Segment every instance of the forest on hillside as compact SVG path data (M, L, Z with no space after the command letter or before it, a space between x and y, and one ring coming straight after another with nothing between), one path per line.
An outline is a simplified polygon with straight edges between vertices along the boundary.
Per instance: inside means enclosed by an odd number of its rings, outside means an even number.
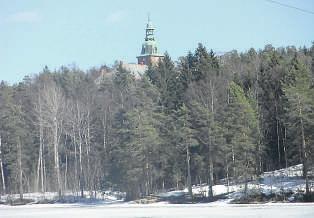
M188 187L192 195L191 185L207 183L209 187L209 199L213 196L212 185L222 183L245 182L257 177L263 172L303 163L303 176L308 182L309 176L308 172L314 167L314 43L311 47L296 48L292 46L284 48L275 48L269 44L259 51L252 49L245 52L230 51L220 57L200 44L195 50L173 62L168 54L155 66L149 66L147 71L141 79L137 79L119 64L113 69L106 66L83 71L75 67L61 67L53 72L46 67L38 75L25 77L19 84L10 85L2 80L0 89L0 193L20 193L21 199L24 192L58 192L60 199L65 191L79 192L111 189L126 192L129 200L172 188ZM103 69L116 71L112 76L104 77L99 83L95 82Z

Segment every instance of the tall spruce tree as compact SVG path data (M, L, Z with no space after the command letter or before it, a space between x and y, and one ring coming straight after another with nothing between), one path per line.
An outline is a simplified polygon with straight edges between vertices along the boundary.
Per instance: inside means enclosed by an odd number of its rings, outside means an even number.
M240 86L233 82L231 82L229 86L230 92L230 101L228 105L226 105L223 122L224 130L224 136L226 141L226 145L225 150L227 161L232 167L232 173L233 177L241 180L245 182L245 193L247 193L247 185L249 177L255 174L256 164L256 160L255 156L257 139L256 135L257 131L257 118L256 113L250 103L248 99L245 95L243 90Z
M290 128L289 131L294 131L295 135L295 140L296 146L298 146L301 153L301 159L303 166L303 176L306 182L306 194L309 195L309 177L308 173L310 164L312 158L310 154L313 152L313 147L312 145L314 138L312 131L314 118L313 114L314 108L314 95L313 89L311 86L310 73L308 69L301 63L294 58L294 64L289 73L290 82L284 86L284 93L288 100L288 104L286 109L288 113L288 120Z

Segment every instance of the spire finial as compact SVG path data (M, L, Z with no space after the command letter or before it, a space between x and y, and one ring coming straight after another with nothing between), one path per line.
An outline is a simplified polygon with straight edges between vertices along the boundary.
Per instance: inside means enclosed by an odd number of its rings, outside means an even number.
M150 23L150 13L148 11L148 23Z

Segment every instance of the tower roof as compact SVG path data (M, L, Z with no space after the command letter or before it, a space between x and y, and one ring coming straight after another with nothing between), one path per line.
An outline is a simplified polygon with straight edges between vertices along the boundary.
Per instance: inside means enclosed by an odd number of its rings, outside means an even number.
M140 56L154 55L157 56L164 56L158 53L158 45L156 39L155 41L155 37L154 33L155 29L149 15L148 16L148 20L146 26L146 31L145 40L143 44L142 43L142 48Z
M142 46L141 54L138 57L137 55L138 63L139 64L144 65L155 64L165 56L161 54L160 54L158 50L158 45L155 39L154 33L155 29L150 19L150 17L148 14L148 20L146 26L146 31L145 40Z

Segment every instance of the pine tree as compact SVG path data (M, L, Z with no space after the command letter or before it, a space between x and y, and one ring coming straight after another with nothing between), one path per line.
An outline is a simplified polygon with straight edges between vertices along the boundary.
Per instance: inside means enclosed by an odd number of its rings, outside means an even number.
M224 118L223 122L224 130L224 136L226 141L226 145L225 149L227 160L232 163L232 174L234 178L238 178L244 180L246 185L245 189L245 193L247 193L247 185L249 177L255 174L256 164L256 160L255 156L257 139L256 141L257 119L256 112L251 105L249 101L245 95L243 89L238 85L233 82L231 82L229 86L230 92L230 102L226 107L224 113Z
M313 115L314 107L314 97L313 90L311 87L310 73L303 64L299 63L295 58L294 64L289 73L291 82L286 84L284 87L284 93L288 100L288 105L286 109L288 113L288 121L291 127L297 134L297 143L299 146L301 153L301 160L303 164L303 176L306 181L306 194L309 195L309 181L308 174L311 157L310 154L314 147L310 145L314 138L312 133L314 117Z
M18 96L17 90L12 89L4 84L2 82L1 87L1 121L0 133L1 137L1 143L3 158L2 156L3 161L2 165L7 166L7 170L10 172L10 176L7 180L9 185L10 183L13 187L15 183L19 187L18 190L21 200L23 199L24 185L24 175L26 178L26 170L30 171L30 167L26 165L25 160L25 153L28 140L27 135L28 133L25 118L25 114L22 109L23 105ZM3 183L3 187L5 187L6 178L1 179ZM28 153L28 158L32 158L29 155L32 153ZM2 177L6 176L3 172ZM19 179L15 181L14 177ZM5 171L4 166L2 171Z
M208 185L209 186L208 193L208 197L211 201L213 197L213 190L212 188L214 184L214 176L215 170L214 165L220 158L221 149L220 145L223 144L223 141L221 133L221 129L218 122L213 121L213 114L209 108L196 101L192 101L189 107L191 111L192 121L192 127L194 130L194 137L203 148L202 149L207 156L203 159L207 162L204 164L207 168L206 173L207 171Z
M160 92L160 104L164 107L166 111L177 110L180 106L182 103L182 93L183 95L182 89L182 85L180 82L179 77L179 73L169 55L166 52L165 56L162 61L159 62L154 73L155 73L155 79L151 77L150 78L150 79L154 85L155 84L158 88Z
M113 154L116 159L120 160L116 168L124 169L119 174L118 178L122 179L123 183L127 188L128 199L133 199L145 195L151 194L153 190L154 184L157 179L158 175L156 174L158 162L157 155L160 152L159 147L159 137L154 107L158 102L158 95L155 89L145 77L143 80L139 81L134 93L132 93L133 104L133 108L126 111L120 110L116 115L115 123L116 135L118 139L115 143Z
M283 57L279 55L277 51L271 46L266 46L262 54L262 61L260 69L260 74L258 86L259 86L259 92L258 96L260 108L260 113L262 120L263 125L261 130L264 136L264 142L267 147L267 157L269 158L267 162L268 166L266 166L268 170L276 166L280 168L283 160L282 155L283 148L282 145L283 133L284 125L282 121L284 115L283 104L284 98L281 81L283 80L284 76L285 69L284 68Z
M113 79L113 85L114 83L116 89L114 90L118 93L116 97L119 99L120 107L122 108L127 107L129 103L133 104L132 103L128 97L132 91L134 87L134 83L135 79L133 75L130 72L123 68L122 63L119 64Z
M197 144L193 136L193 131L191 127L191 116L190 116L188 108L183 104L180 109L173 114L175 117L174 131L176 147L180 153L180 151L184 151L185 155L186 163L187 181L186 184L187 186L190 199L193 199L192 187L191 168L191 153L190 149L193 147L197 146Z

